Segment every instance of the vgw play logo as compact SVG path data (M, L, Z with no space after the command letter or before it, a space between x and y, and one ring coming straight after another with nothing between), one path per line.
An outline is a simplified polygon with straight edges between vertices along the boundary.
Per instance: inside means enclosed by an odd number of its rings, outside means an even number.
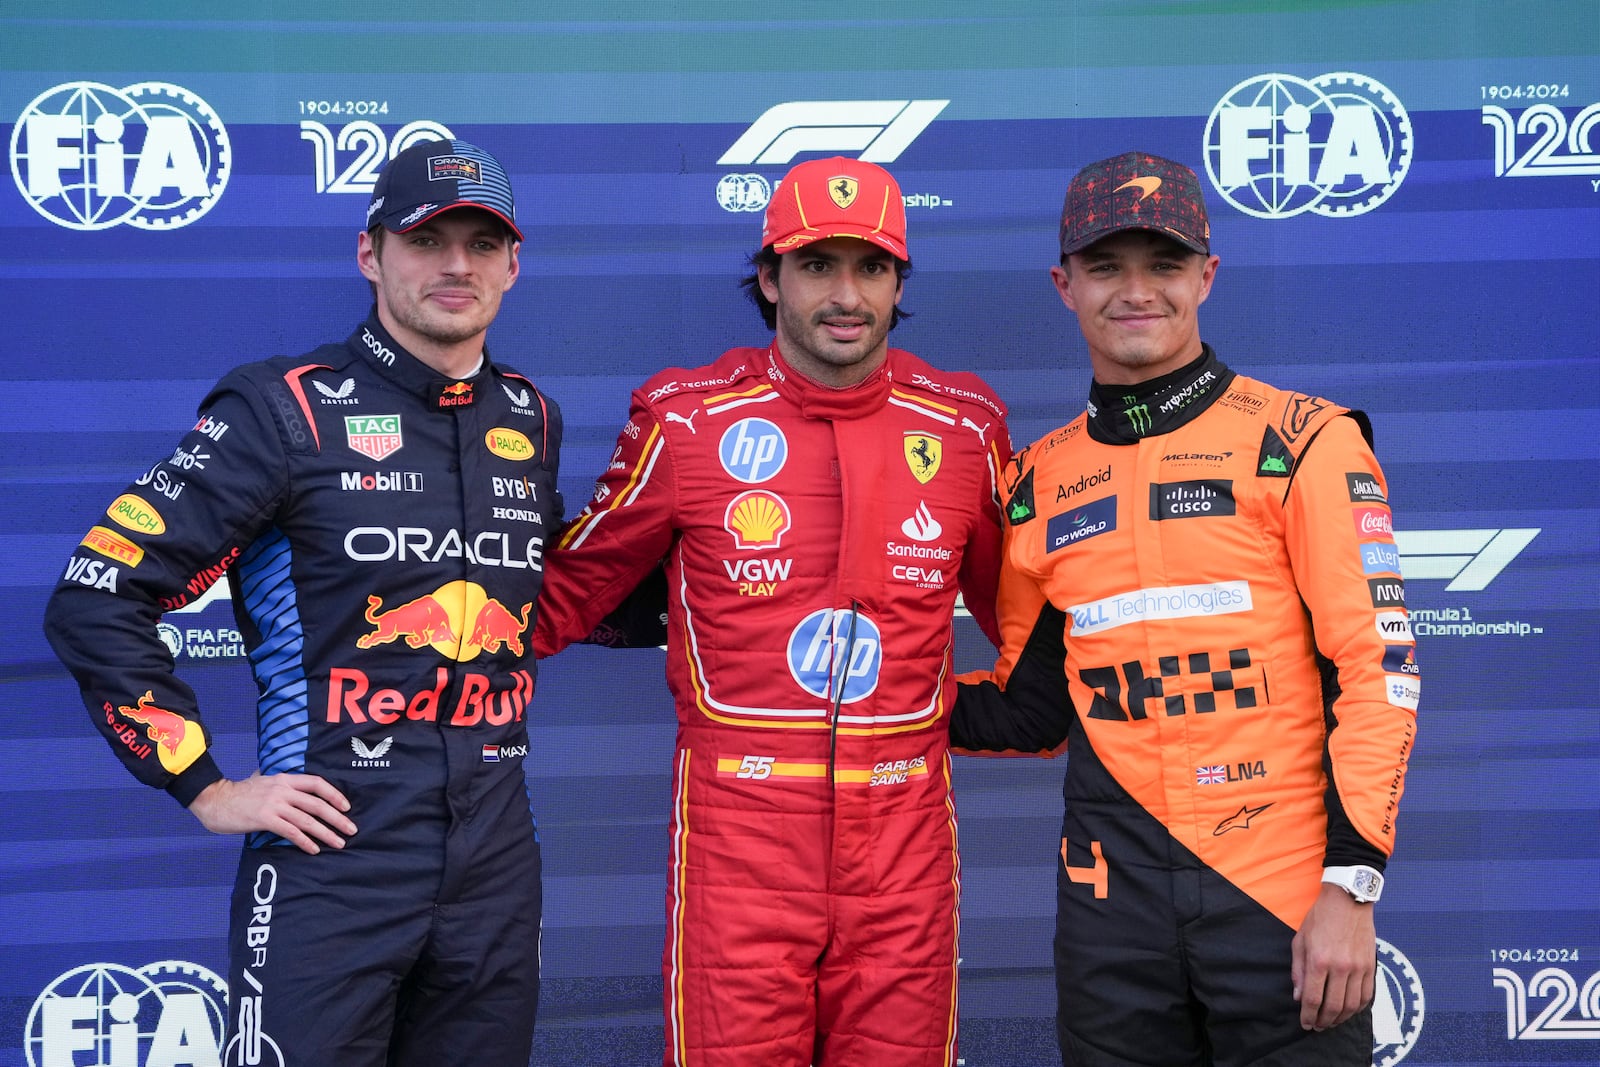
M103 230L122 224L145 230L169 230L187 226L208 212L222 195L232 170L228 133L210 105L186 88L162 82L140 82L121 88L84 80L55 85L29 102L14 125L10 145L11 169L17 188L35 211L58 226L83 231Z
M1222 197L1242 212L1260 218L1281 219L1307 212L1334 218L1358 215L1374 210L1393 195L1406 176L1413 157L1412 124L1404 107L1389 89L1371 77L1342 71L1305 79L1277 73L1259 75L1231 87L1211 112L1203 139L1207 174Z

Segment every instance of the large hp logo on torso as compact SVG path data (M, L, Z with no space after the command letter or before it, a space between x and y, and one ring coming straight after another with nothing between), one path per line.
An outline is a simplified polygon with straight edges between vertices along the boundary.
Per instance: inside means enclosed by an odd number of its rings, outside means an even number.
M882 661L881 637L877 626L866 616L846 610L822 609L807 615L795 628L788 642L787 657L792 676L805 691L815 697L844 704L856 702L870 695L877 687Z
M1375 209L1394 193L1407 173L1414 152L1409 115L1394 94L1374 79L1355 73L1331 73L1306 80L1283 74L1262 74L1232 87L1212 111L1205 132L1205 168L1215 188L1231 205L1254 217L1278 219L1308 211L1327 217L1358 215Z

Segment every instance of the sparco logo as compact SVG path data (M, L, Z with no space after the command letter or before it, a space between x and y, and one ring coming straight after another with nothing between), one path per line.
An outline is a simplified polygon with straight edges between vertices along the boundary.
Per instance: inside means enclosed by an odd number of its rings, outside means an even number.
M1277 73L1259 75L1230 88L1212 111L1204 135L1206 169L1215 188L1233 207L1258 218L1282 219L1308 211L1327 217L1345 217L1372 211L1394 194L1407 174L1413 155L1412 127L1406 109L1388 88L1366 75L1342 72L1305 79Z
M144 230L170 230L190 224L210 210L224 192L231 170L231 151L227 131L209 104L187 89L163 82L140 82L121 88L88 81L73 81L47 89L28 104L14 125L9 150L15 185L34 210L58 226L86 231L107 229L124 223Z
M220 1063L227 1007L227 986L221 978L203 966L169 959L135 969L115 963L96 963L79 966L59 976L35 999L26 1024L24 1046L28 1067L54 1067L58 1065L92 1065L96 1067L172 1067Z

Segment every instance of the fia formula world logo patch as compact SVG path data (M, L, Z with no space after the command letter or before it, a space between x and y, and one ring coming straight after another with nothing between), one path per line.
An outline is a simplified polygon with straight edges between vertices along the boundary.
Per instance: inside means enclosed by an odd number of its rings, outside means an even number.
M1240 211L1259 218L1283 219L1307 212L1336 219L1373 211L1392 196L1407 175L1414 151L1411 119L1396 95L1372 77L1343 71L1305 79L1279 73L1261 74L1231 87L1211 112L1204 135L1205 167L1213 185L1225 200Z
M18 190L35 211L58 226L87 232L125 224L143 230L170 230L189 225L213 208L227 185L233 163L227 131L211 106L188 89L164 82L140 82L120 88L91 81L74 81L49 88L26 105L13 128L10 147L11 170Z

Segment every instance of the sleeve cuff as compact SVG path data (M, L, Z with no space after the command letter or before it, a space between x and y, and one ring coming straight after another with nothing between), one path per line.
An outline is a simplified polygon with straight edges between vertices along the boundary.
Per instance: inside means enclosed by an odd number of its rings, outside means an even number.
M175 777L166 787L166 791L187 809L195 798L207 787L217 781L222 780L224 776L214 761L209 751L201 754L189 767Z

